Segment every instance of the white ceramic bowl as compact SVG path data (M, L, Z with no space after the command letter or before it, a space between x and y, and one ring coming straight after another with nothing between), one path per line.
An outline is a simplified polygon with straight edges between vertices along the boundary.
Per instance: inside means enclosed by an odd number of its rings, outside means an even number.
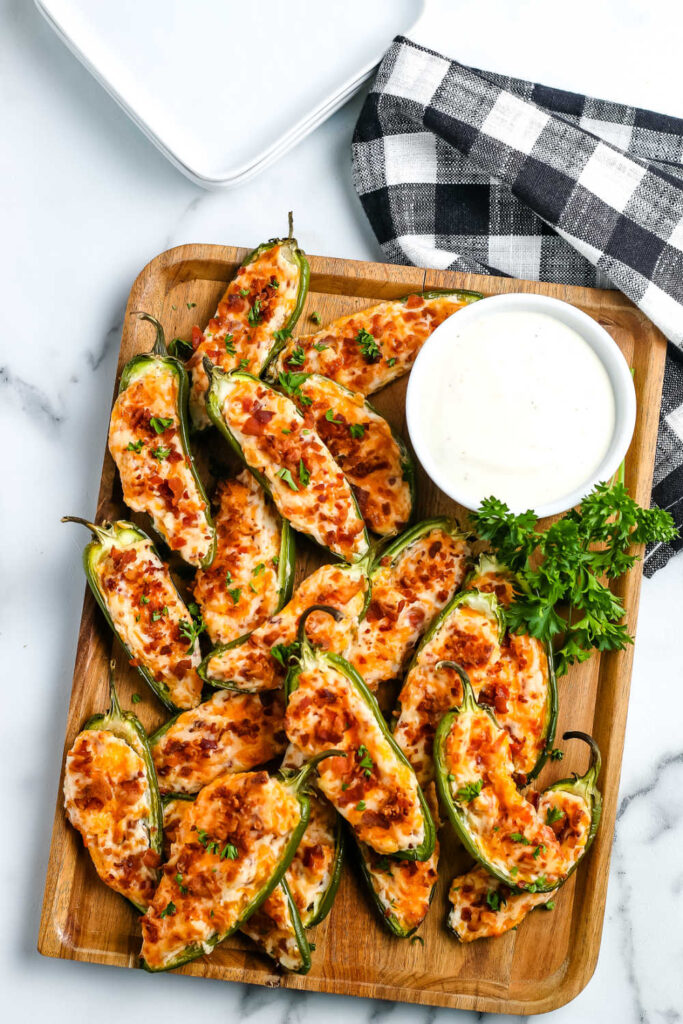
M414 450L425 471L440 489L459 504L471 509L471 503L451 480L445 480L432 455L427 434L424 430L421 404L429 393L432 356L467 325L490 314L516 311L540 313L553 317L573 329L587 342L604 366L612 387L615 403L615 424L611 441L604 457L594 472L580 486L556 499L537 506L534 510L539 517L560 513L578 504L598 482L609 479L619 467L628 449L634 429L636 408L635 391L631 372L619 348L602 326L585 313L568 303L550 297L524 293L511 293L487 298L466 306L441 324L425 343L417 358L409 379L406 402L407 427Z

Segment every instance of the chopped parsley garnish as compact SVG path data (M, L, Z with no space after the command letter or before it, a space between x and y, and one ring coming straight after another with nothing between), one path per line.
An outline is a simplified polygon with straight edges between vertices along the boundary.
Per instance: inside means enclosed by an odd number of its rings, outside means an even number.
M172 339L168 346L168 350L169 354L183 361L187 361L194 352L193 344L183 339L177 337Z
M192 617L191 621L181 620L178 624L179 631L182 637L188 644L187 654L194 648L195 642L200 634L205 630L205 624L203 619L200 614L196 619L192 610L194 607L198 614L199 610L196 605L190 605L189 609L191 613Z
M387 364L389 367L393 367L395 365L397 361L396 357L392 357L387 360Z
M285 435L289 435L292 433L291 429L286 428L282 428L281 431L281 433Z
M358 749L359 765L363 770L367 778L371 776L374 763L365 745L361 745Z
M144 446L144 440L139 440L135 442L129 442L126 448L127 451L131 451L139 454Z
M242 297L247 297L249 294L249 288L242 288L240 289L239 290L239 295Z
M547 882L545 875L541 875L535 882L530 884L526 886L526 890L532 893L542 891Z
M255 326L261 321L262 315L262 305L261 300L256 298L249 312L247 318L250 325Z
M313 348L319 353L325 351L329 347L321 342L317 342L313 344Z
M555 807L551 807L547 809L546 819L546 823L550 825L564 817L565 812L559 808Z
M344 791L348 790L350 784L345 782L344 784L343 782L341 788L343 792Z
M306 487L310 480L310 473L307 468L302 458L299 460L298 477L302 487Z
M356 809L360 811L364 810L366 808L366 804L364 800L360 800L356 806Z
M349 424L349 431L352 438L357 439L363 439L366 427L362 424Z
M372 363L377 361L380 356L380 348L372 334L363 328L357 334L355 341L359 344L361 352L367 362Z
M540 845L535 848L532 855L534 859L537 859L541 852L545 852L546 847L544 846L546 845Z
M554 910L555 906L555 902L554 900L550 900L545 904L543 905L545 910L551 911Z
M159 461L166 459L171 452L171 448L159 445L154 449L152 451L152 456Z
M489 908L494 912L498 912L507 901L497 890L491 890L487 893L486 902Z
M480 779L473 783L468 783L458 789L455 795L455 799L461 803L469 803L479 795L483 786L483 780Z
M176 911L175 905L171 900L161 912L159 917L163 918L175 915Z
M298 491L299 489L293 478L290 470L286 467L282 467L276 472L276 476L283 480L293 491Z
M291 354L287 359L287 363L292 366L303 366L305 361L305 354L304 349L300 346L295 346Z
M279 282L275 277L271 277L271 279L269 283L272 288L277 289L279 288Z
M316 311L312 311L310 315L310 319L319 326L321 323L321 318L320 314Z
M249 590L256 595L257 591L253 583L251 581L249 584Z
M229 842L227 842L221 851L220 856L220 860L226 859L235 860L238 856L238 851L235 845Z
M241 593L241 588L235 588L227 590L232 600L234 605L235 605L239 602Z
M530 841L522 834L518 832L511 833L509 837L511 841L523 844L524 845L530 845Z
M248 359L247 358L243 358L239 360L238 369L244 369L248 367L249 363Z
M232 574L230 570L227 570L226 573L225 577L225 581L226 587L229 587L233 580Z
M290 660L299 655L300 647L298 641L294 641L289 644L280 644L274 645L271 649L271 655L284 669L288 668Z
M504 614L509 629L554 644L557 676L564 675L572 664L585 661L595 648L601 651L624 649L632 640L624 620L624 608L621 598L610 589L609 583L630 570L637 560L632 545L670 540L677 534L672 519L666 510L641 508L630 496L624 484L618 479L611 483L600 483L582 502L580 508L571 510L544 529L539 529L533 510L514 515L505 503L494 497L486 498L472 517L473 527L480 538L489 542L499 558L516 575L515 600Z
M157 434L162 434L167 429L173 426L173 418L165 418L153 416L150 419L150 425Z
M131 698L131 703L136 704L140 703L141 699L140 695L136 693L134 693Z
M143 594L140 598L140 603L144 605L149 604L150 598L146 595Z
M564 756L564 752L557 748L551 748L548 753L549 758L554 761L558 761L562 760Z
M273 556L272 560L273 566L277 568L279 565L280 558L279 555L274 555L276 556Z
M309 405L313 402L311 398L302 394L300 389L302 384L307 380L310 374L287 371L279 373L278 378L279 385L286 394L298 400L301 405Z
M292 332L291 328L283 328L273 332L273 338L278 344L282 344L291 337Z
M188 310L189 310L196 307L197 303L195 302L188 302L186 303Z
M227 353L232 355L236 355L236 350L234 344L234 335L230 333L225 336L225 348Z
M341 424L343 420L339 419L335 419L335 409L328 409L325 414L325 419L329 422L336 424Z
M265 571L265 565L262 561L253 568L252 573L253 576L258 576Z
M377 859L374 866L375 870L387 873L393 877L391 870L392 866L391 862L387 856L382 856Z
M186 895L188 893L188 889L183 883L183 876L179 871L175 876L175 880L179 887L182 895Z

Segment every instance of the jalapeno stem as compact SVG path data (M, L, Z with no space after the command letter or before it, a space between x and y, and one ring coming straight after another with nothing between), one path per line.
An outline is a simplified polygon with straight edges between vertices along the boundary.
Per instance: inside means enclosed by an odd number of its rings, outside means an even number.
M109 675L108 675L110 699L110 705L109 714L115 717L122 717L122 710L119 701L114 682L114 673L116 665L115 659L110 660L108 669Z
M445 668L451 668L458 674L463 688L463 698L460 707L456 709L458 712L466 707L478 707L478 703L472 687L471 682L467 673L458 662L445 659L438 662L435 666L435 670L439 671Z
M288 235L287 237L290 241L293 237L293 212L289 210L288 215Z
M162 326L159 320L154 317L150 314L140 311L133 311L130 315L136 316L140 319L150 322L156 329L156 336L154 345L150 352L151 355L164 357L168 355L168 351L165 340L165 334Z
M87 527L91 532L96 540L101 541L108 536L106 526L99 526L81 517L73 516L63 516L60 521L63 523L75 523Z
M297 642L309 651L312 651L312 646L305 632L306 621L311 613L316 612L323 612L329 614L338 622L342 620L345 616L338 609L331 606L320 604L315 604L306 609L300 617L297 632Z
M341 750L333 749L319 753L313 757L291 775L283 777L287 786L296 792L302 789L302 788L312 773L317 770L319 763L327 758L336 756L347 758L347 753Z
M588 744L591 752L589 766L586 772L582 778L587 779L591 774L596 781L601 771L601 756L599 748L595 740L589 735L581 731L568 731L563 734L563 740L573 739L574 738L579 739Z

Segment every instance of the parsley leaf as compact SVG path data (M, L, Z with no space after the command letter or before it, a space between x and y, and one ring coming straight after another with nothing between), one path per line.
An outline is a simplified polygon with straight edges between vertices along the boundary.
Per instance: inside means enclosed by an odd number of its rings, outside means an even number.
M286 467L282 467L276 472L276 476L283 480L293 491L298 491L299 489L293 478L290 470Z
M341 424L343 420L339 419L335 419L335 409L328 409L325 414L325 419L329 422L335 424Z
M265 571L265 565L262 561L253 568L252 573L253 576L258 576Z
M486 902L489 908L494 912L498 912L507 901L505 897L501 895L501 893L495 890L491 890L487 893Z
M286 394L296 400L301 405L311 405L312 399L301 392L301 385L311 376L308 373L288 371L279 373L278 378L279 385Z
M365 810L366 806L366 802L362 800L356 805L356 809L360 811Z
M235 860L238 856L238 851L235 845L229 842L227 842L221 851L220 856L220 860L226 859Z
M282 344L291 337L292 329L290 328L283 328L273 332L273 338L278 344Z
M126 448L127 451L131 451L139 454L144 446L144 441L140 440L134 442L129 442Z
M150 419L150 425L157 434L162 434L167 429L173 426L173 418L164 418L152 416Z
M248 321L251 326L255 326L261 322L262 316L262 303L260 299L256 298L247 316Z
M176 911L175 905L171 900L161 912L159 917L163 918L175 915Z
M319 326L321 323L321 318L320 314L316 311L312 311L310 315L310 319Z
M286 360L289 365L294 366L303 366L305 361L305 354L304 349L300 346L296 346Z
M367 362L372 363L377 361L380 356L380 348L373 335L365 329L361 328L357 335L355 340L359 344L361 352Z
M455 799L460 803L469 803L479 795L483 786L483 780L480 779L473 783L468 783L458 789L455 795Z
M241 588L235 588L233 589L229 589L228 592L232 600L235 606L239 601L241 593Z
M364 770L364 774L368 779L371 776L374 763L365 745L361 745L358 749L357 753L359 758L358 762L360 767Z
M249 289L247 288L240 288L239 291L239 295L242 297L247 297L249 294Z
M152 456L159 461L166 459L171 452L171 448L159 445L151 452Z
M134 705L140 703L141 699L140 695L136 693L134 693L131 697L131 701Z
M564 756L564 752L557 748L553 748L548 751L548 755L550 759L554 761L558 761L562 760Z
M510 834L509 838L514 842L520 843L524 845L530 845L530 841L522 834L518 832Z
M230 333L225 335L225 348L227 353L232 355L236 355L236 350L234 344L234 335Z
M304 462L302 457L299 462L298 477L302 487L306 487L310 480L310 474Z
M547 809L546 819L546 823L550 825L564 817L565 812L559 808L555 807L551 807Z
M365 426L361 424L354 424L349 424L349 431L353 439L363 439L365 431Z
M329 347L321 342L315 342L312 347L319 353L323 352Z
M299 641L294 641L289 644L280 644L274 645L271 649L271 655L284 669L288 668L290 660L298 656L300 649Z

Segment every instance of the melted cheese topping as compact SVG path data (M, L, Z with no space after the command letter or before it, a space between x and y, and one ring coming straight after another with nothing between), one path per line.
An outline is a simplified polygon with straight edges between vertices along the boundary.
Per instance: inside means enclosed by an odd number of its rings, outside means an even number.
M370 707L349 679L319 658L298 675L297 688L289 697L285 720L287 736L308 758L331 748L347 751L348 757L330 757L319 765L319 788L350 824L359 840L366 843L379 853L389 854L415 849L424 841L425 825L419 797L419 788L413 771L395 753Z
M310 797L310 818L305 832L285 877L304 927L314 918L332 882L336 853L336 812L325 798L314 793Z
M485 607L478 608L473 594L471 607L466 600L447 615L436 632L418 653L399 694L400 711L395 728L396 741L410 761L423 785L433 778L433 738L440 720L449 709L460 704L462 697L461 682L455 670L445 667L437 671L435 666L442 660L455 661L466 670L478 701L494 708L497 722L509 731L516 783L523 784L544 748L549 680L547 659L541 642L526 636L507 635L500 644L496 617Z
M324 564L302 582L287 605L258 628L240 645L216 654L209 660L207 668L210 679L254 691L280 688L284 684L285 668L271 656L272 647L280 644L289 645L295 640L300 616L310 606L317 603L331 605L344 613L344 618L336 623L329 614L315 612L308 617L306 626L307 634L314 644L341 654L347 654L357 636L358 622L365 601L367 579L360 569Z
M139 906L147 906L155 891L160 857L150 846L150 829L153 828L151 798L144 761L130 745L110 732L101 730L85 730L79 734L67 755L64 782L65 809L70 822L80 832L99 876L107 885Z
M239 445L248 466L265 477L278 511L298 530L306 534L348 562L356 561L368 552L368 541L364 524L348 482L316 432L306 426L296 407L289 399L254 379L238 376L221 381L221 410L224 421Z
M415 293L402 301L387 301L341 318L314 334L290 340L277 360L277 369L319 373L365 395L371 394L409 371L421 347L437 326L464 304L447 295L429 299ZM369 332L379 348L379 355L373 355L367 338L361 332ZM303 352L303 362L298 351ZM366 344L361 347L364 337Z
M365 845L360 845L360 853L368 873L373 891L383 910L384 916L392 921L405 933L415 930L422 922L428 913L434 888L438 880L439 845L437 840L434 852L427 861L411 861L391 859L385 856L381 857Z
M151 969L167 969L185 955L210 952L214 945L237 927L253 902L268 884L285 854L287 846L300 820L300 806L293 792L265 772L223 775L202 789L180 823L170 859L163 869L163 876L149 909L141 921L143 936L142 957ZM238 854L231 860L230 844Z
M283 885L278 885L263 904L248 920L240 930L255 942L261 950L287 970L298 971L305 965L294 927L289 900Z
M461 942L471 942L483 938L499 936L516 927L534 907L546 904L556 896L556 892L536 893L514 893L480 866L476 866L470 872L456 877L452 882L448 896L451 906L447 921L448 926Z
M190 411L195 428L202 429L210 425L204 402L208 381L202 362L205 356L214 364L227 371L240 367L258 376L274 343L273 332L283 329L294 312L300 284L300 266L292 257L293 244L285 243L265 250L251 263L238 269L236 276L226 289L215 314L203 332L198 328L193 328L192 341L195 351L187 365L191 374Z
M406 547L393 562L388 558L383 559L372 577L372 597L366 615L359 627L358 640L348 658L367 684L374 689L381 682L399 677L420 638L462 583L468 549L466 541L440 528L435 528Z
M180 629L180 622L190 624L191 618L172 581L168 568L155 553L148 538L127 547L104 549L95 566L99 587L105 600L116 631L133 654L132 664L145 666L157 681L167 687L173 704L180 708L190 708L199 704L202 682L196 671L201 659L199 643L196 638L189 652L187 640Z
M591 822L590 807L576 794L560 790L549 790L541 795L520 793L515 784L509 734L498 726L483 709L463 711L455 717L444 744L445 770L448 774L451 794L465 816L466 826L487 862L497 869L513 876L517 885L559 884L581 855L588 839ZM481 791L471 799L462 794L462 788L482 782ZM556 821L547 822L550 810L559 816Z
M183 799L172 799L164 802L163 811L163 829L164 833L163 850L165 861L170 858L173 845L177 840L180 827L185 818L192 808L194 801Z
M383 536L392 536L407 526L412 511L412 499L410 487L404 476L404 457L388 423L368 405L361 393L352 394L329 379L313 374L299 386L294 395L304 416L306 425L318 433L351 485L364 519L370 529Z
M218 511L214 518L217 537L216 554L210 568L197 570L193 587L194 596L201 609L208 635L214 644L228 643L252 630L276 610L280 597L277 565L280 556L281 521L268 502L263 491L250 473L246 470L235 479L222 482L216 492Z
M156 364L133 379L129 386L119 394L112 411L109 434L109 448L120 474L125 503L133 510L150 514L156 529L174 551L178 551L185 561L196 566L208 555L213 543L213 533L207 519L208 507L200 492L183 449L177 416L178 378L169 368ZM151 424L151 419L172 421L159 433Z
M286 746L284 727L284 702L282 696L271 691L260 694L247 694L220 690L194 710L183 713L151 747L161 793L195 793L223 772L247 772L283 753Z

